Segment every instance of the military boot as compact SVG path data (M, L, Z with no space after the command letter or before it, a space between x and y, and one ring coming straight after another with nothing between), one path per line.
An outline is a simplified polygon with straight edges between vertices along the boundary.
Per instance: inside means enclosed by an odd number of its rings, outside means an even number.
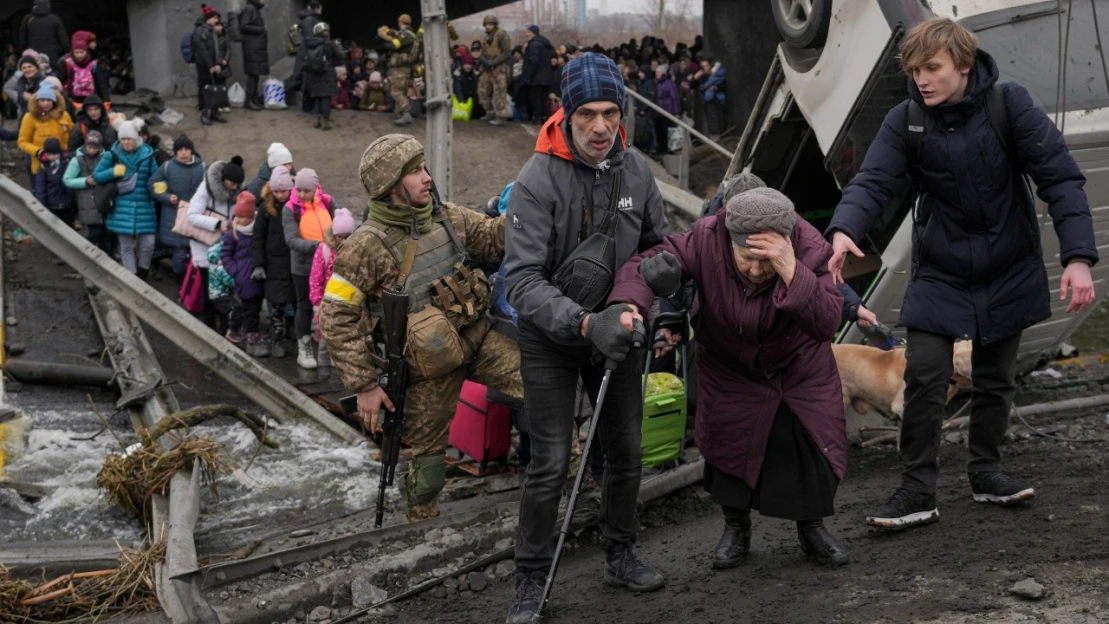
M724 507L725 527L714 553L712 564L713 569L727 569L735 567L743 563L750 547L751 537L751 519L749 510L742 510Z
M494 116L488 121L489 125L496 126L502 126L506 125L506 120L496 116Z
M395 125L402 126L411 124L414 121L409 111L404 113L398 117L394 121Z
M625 587L634 592L643 593L657 590L665 585L665 578L660 572L645 564L640 560L631 543L608 543L605 549L604 581L607 585Z

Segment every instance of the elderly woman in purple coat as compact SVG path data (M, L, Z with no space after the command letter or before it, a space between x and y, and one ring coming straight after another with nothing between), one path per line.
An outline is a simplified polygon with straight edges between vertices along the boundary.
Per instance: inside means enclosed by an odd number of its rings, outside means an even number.
M677 283L677 274L696 283L698 295L692 318L699 370L699 397L695 440L705 459L704 487L723 509L725 529L713 557L713 568L732 568L743 562L750 546L750 509L758 509L762 515L796 521L801 547L808 557L824 565L844 565L849 559L846 550L824 527L823 518L834 514L834 495L847 467L847 441L840 382L830 343L840 324L842 297L826 267L833 250L816 229L797 215L789 198L770 188L745 191L729 200L723 213L699 220L690 232L666 237L660 244L627 262L620 268L609 303L626 303L648 310L660 283Z

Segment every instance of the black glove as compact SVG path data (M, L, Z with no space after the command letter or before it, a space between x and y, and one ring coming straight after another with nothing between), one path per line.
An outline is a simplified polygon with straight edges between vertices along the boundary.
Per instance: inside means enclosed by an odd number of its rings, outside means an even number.
M633 311L628 304L620 303L611 305L601 312L590 314L585 336L607 358L617 362L622 362L632 346L634 335L623 327L620 322L621 313Z
M640 272L645 280L647 285L657 297L667 298L675 294L681 287L681 267L676 257L669 252L664 251L656 255L646 259L640 263Z

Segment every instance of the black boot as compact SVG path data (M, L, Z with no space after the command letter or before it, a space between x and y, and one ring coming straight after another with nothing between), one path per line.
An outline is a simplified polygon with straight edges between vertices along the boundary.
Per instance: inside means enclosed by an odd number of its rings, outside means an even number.
M825 528L822 520L814 520L812 521L798 521L798 535L802 548L808 557L819 564L834 567L849 564L849 556L844 547Z
M506 624L530 624L541 608L542 591L546 582L546 573L539 571L529 573L518 571L515 576L516 592L516 597L506 617Z
M606 545L604 581L609 585L626 587L633 592L648 592L656 590L665 585L665 578L661 573L640 561L631 544L613 543Z
M136 272L136 276L140 279L144 281L148 281L150 274L150 269L137 268Z
M272 344L270 349L272 357L277 358L281 358L285 357L287 353L286 346L286 335L285 337L286 325L283 311L279 314L274 316L271 320L271 332Z
M743 563L750 548L751 536L751 526L750 511L724 507L725 527L714 553L712 565L713 569L727 569L736 567Z

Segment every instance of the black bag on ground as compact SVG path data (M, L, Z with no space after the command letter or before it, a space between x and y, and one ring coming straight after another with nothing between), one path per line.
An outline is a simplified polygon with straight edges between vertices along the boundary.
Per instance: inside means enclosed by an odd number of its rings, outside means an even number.
M230 107L230 102L226 85L216 85L210 84L203 87L203 95L204 109L213 110Z
M589 311L597 311L602 307L613 287L616 268L616 248L615 233L618 221L617 205L622 184L622 169L618 169L614 174L608 210L602 215L603 220L596 231L580 242L553 275L553 283L562 293ZM584 214L581 235L587 231Z

